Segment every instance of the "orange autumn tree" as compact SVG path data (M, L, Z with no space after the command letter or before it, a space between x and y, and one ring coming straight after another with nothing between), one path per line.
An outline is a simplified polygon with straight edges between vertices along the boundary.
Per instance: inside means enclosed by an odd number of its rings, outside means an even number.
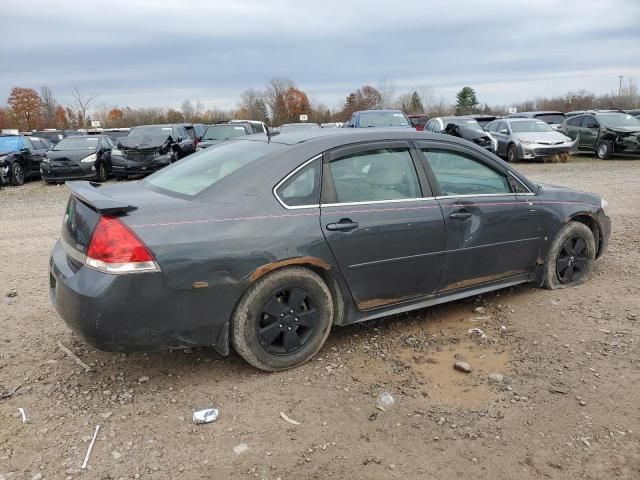
M27 131L31 130L39 120L42 114L42 100L37 91L31 88L13 87L7 101L8 104L16 115L21 121L20 127L26 126Z
M108 119L109 125L115 126L120 123L123 117L123 113L122 109L114 108L108 112L107 121Z
M298 122L301 114L310 114L310 103L306 94L297 88L292 86L285 92L284 101L288 119L291 122Z

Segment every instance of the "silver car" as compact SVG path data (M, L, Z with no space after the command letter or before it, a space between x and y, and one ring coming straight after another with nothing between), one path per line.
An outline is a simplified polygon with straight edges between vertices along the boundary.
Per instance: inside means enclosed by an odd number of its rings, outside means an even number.
M525 118L503 118L490 123L484 128L498 141L497 154L504 157L510 162L521 160L530 160L543 159L552 155L571 153L576 149L576 142L565 135L555 130L547 123L541 120Z

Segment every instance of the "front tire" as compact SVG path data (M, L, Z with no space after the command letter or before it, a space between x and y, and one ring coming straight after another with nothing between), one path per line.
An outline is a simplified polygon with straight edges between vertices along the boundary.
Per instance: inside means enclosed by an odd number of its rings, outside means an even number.
M19 162L15 162L11 165L10 174L10 184L13 186L20 186L24 184L25 180L25 174L24 170L22 166Z
M101 161L97 166L96 180L101 183L106 182L108 179L108 175L105 164Z
M310 270L300 267L291 267L272 272L259 279L245 293L236 307L231 322L231 341L236 351L250 364L259 369L267 371L281 371L298 366L309 360L320 350L329 334L333 322L334 312L333 303L330 291L320 276Z
M514 163L518 160L517 155L517 150L515 144L510 144L508 147L507 151L507 155L506 157L508 162L510 163Z
M599 159L604 160L609 160L613 152L613 144L609 141L601 141L598 145L596 149L596 154Z
M570 222L562 227L553 241L546 257L544 271L544 287L548 289L556 289L577 286L589 280L592 275L595 261L596 249L596 243L592 231L584 224L577 222Z

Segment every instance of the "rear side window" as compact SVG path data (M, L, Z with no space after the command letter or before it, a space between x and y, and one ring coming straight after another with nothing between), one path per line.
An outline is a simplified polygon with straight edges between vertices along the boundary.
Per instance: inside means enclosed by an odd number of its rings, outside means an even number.
M411 156L407 148L386 148L354 153L330 162L329 167L334 186L337 203L366 202L421 198L421 191L418 179Z
M501 194L507 194L512 193L507 177L480 162L464 155L453 151L422 149L440 187L443 196Z
M218 182L235 171L250 164L267 155L279 152L287 147L276 143L245 141L230 141L203 150L187 157L153 174L143 181L145 185L186 196L195 196Z
M582 122L582 127L585 128L598 128L599 124L595 118L591 116L584 116Z
M276 194L280 201L289 207L314 206L319 206L320 190L321 166L321 159L317 159L294 174L276 189Z

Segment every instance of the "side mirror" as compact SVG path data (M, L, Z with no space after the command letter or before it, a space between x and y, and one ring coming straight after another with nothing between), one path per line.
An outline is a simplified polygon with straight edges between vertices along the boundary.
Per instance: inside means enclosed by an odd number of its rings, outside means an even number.
M30 151L31 150L27 147L24 147L20 148L20 153L24 154L28 154Z

